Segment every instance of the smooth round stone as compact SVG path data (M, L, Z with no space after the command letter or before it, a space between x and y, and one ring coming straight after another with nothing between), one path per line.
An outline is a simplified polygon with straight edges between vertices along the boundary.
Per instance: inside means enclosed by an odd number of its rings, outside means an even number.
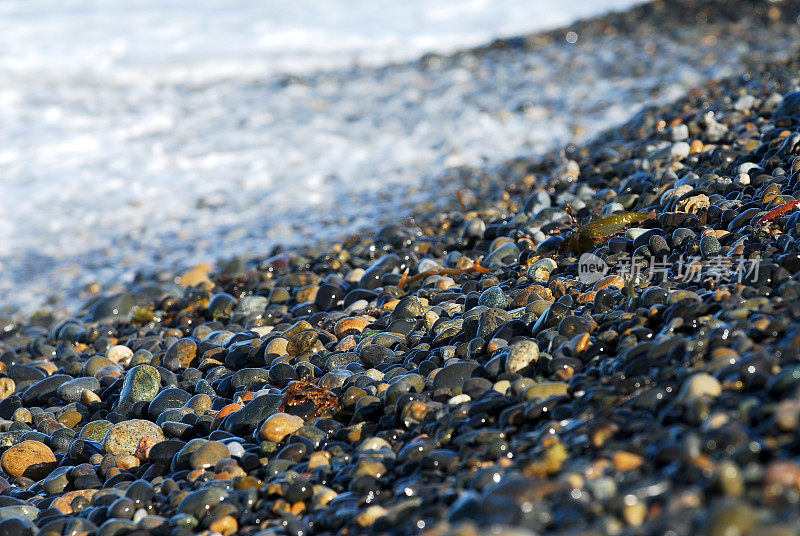
M651 287L644 291L641 296L641 300L644 306L649 307L666 303L668 294L667 291L659 287Z
M485 222L479 218L472 218L464 223L462 230L462 236L466 238L482 238L485 230L486 226Z
M133 355L130 360L131 361L127 364L131 367L136 366L142 364L150 364L153 358L153 354L149 350L143 349L138 349Z
M590 333L595 326L591 320L581 316L569 315L564 318L559 324L559 333L569 338L582 333Z
M165 440L166 438L161 428L157 425L149 421L138 419L123 421L112 426L107 433L103 441L103 448L105 452L116 455L135 455L140 444L144 438L151 438L157 442Z
M72 467L59 467L42 480L42 486L46 493L53 495L63 492L69 484L68 474L72 469Z
M667 304L670 305L677 303L682 300L687 299L692 300L697 302L701 302L702 298L696 293L688 290L674 290L676 291L671 291L667 298Z
M17 383L34 383L47 377L47 375L44 370L31 366L20 364L12 364L8 370L7 375ZM111 362L101 357L95 356L111 364Z
M191 530L197 527L198 522L197 518L191 515L187 514L178 514L168 519L170 524L170 525L181 528Z
M295 432L304 425L303 419L297 416L284 413L277 413L267 418L261 429L261 437L274 443L280 443L286 436Z
M127 497L121 497L111 504L108 511L111 518L122 519L132 519L135 509L133 501Z
M278 304L287 302L291 299L291 295L288 290L282 287L278 287L271 290L268 296L268 301L273 304Z
M523 341L513 345L506 360L506 371L512 373L519 372L538 360L539 356L539 348L537 343L533 341Z
M359 354L362 362L366 367L373 368L383 363L394 356L394 352L392 350L381 345L371 344L362 347Z
M84 365L82 371L85 376L96 376L97 373L108 367L114 367L122 371L114 362L104 357L98 356L92 356Z
M153 419L157 419L159 415L168 410L182 407L192 398L190 394L182 389L174 388L168 388L158 393L150 402L148 406L148 415Z
M226 515L212 521L209 525L210 531L214 534L220 534L223 536L233 536L238 530L238 523L235 517L231 515Z
M126 346L122 345L114 345L109 348L106 354L107 358L116 363L127 363L131 358L134 354L132 350Z
M276 363L271 366L269 372L269 379L270 383L279 387L285 387L292 381L298 380L299 377L293 366L286 363Z
M173 372L191 367L196 358L197 346L194 340L186 338L182 338L171 345L167 350L162 360L163 366Z
M508 301L501 288L497 286L493 286L483 291L479 297L478 304L492 308L505 309L508 305Z
M222 292L214 296L209 303L208 308L208 314L214 321L227 321L233 313L237 303L236 299L230 294Z
M242 386L249 390L256 390L268 382L269 378L269 371L259 368L245 368L235 372L231 377L231 386L235 388Z
M391 444L383 438L373 436L363 439L358 448L359 452L377 451L382 450L388 449L390 452L392 449Z
M624 237L629 240L634 241L640 236L647 232L649 229L639 228L630 228L625 231Z
M2 502L8 505L0 507L0 521L13 518L16 519L23 519L32 520L36 519L40 511L38 508L18 499L14 499L9 502Z
M676 247L684 243L693 239L697 236L695 232L687 228L682 227L674 230L671 236L671 242L673 247Z
M313 494L313 489L311 484L306 479L298 478L288 486L284 494L285 497L289 502L294 503L311 499Z
M494 268L499 268L508 264L516 260L521 253L514 243L507 243L498 247L489 254L482 262L483 266Z
M76 378L65 383L60 386L57 391L62 400L68 403L79 401L84 391L98 392L101 387L101 383L95 378L90 376Z
M305 425L296 431L296 435L301 436L309 440L314 448L317 448L327 436L325 432L318 428L314 426ZM229 446L230 449L230 443Z
M72 377L64 374L55 374L37 382L29 387L22 396L23 405L34 405L38 403L45 403L52 397L58 396L58 389L65 383L72 380Z
M29 440L21 442L5 451L0 459L3 470L11 476L28 478L37 481L47 476L57 467L58 463L52 450L42 442Z
M214 466L223 459L230 457L229 451L226 445L217 441L208 441L201 446L190 455L190 464L193 469L206 469Z
M424 309L421 302L417 296L409 296L402 299L395 307L390 316L390 320L411 319L420 317L424 315Z
M0 521L0 536L33 536L35 532L33 531L39 532L27 519L21 518L11 518Z
M128 317L135 304L133 296L127 293L121 293L116 295L104 298L100 300L90 308L90 317L92 321L114 320Z
M359 355L354 352L344 352L331 355L325 362L325 369L331 371L343 368L352 363L359 363L360 360ZM386 348L379 345L373 345L383 348Z
M296 356L307 352L313 348L318 339L318 335L316 331L312 330L306 330L292 337L287 345L287 351L289 355Z
M703 397L716 397L720 395L722 391L722 387L719 381L712 375L705 373L696 373L687 379L684 383L678 396L679 400L685 403L688 403Z
M120 395L120 400L119 407L126 411L137 402L149 402L155 398L161 388L161 376L159 372L156 368L149 365L138 365L127 372Z
M283 402L283 395L269 393L267 394L258 396L246 404L242 409L231 414L223 421L222 429L233 434L243 437L252 432L260 421L276 413Z
M228 495L226 492L218 488L208 488L190 493L178 504L177 512L193 515L195 518L200 519L209 511L220 504Z
M463 393L452 397L448 401L448 405L456 405L469 402L473 399L468 395Z
M226 447L228 451L228 457L237 458L241 458L245 454L245 450L242 444L236 441L233 441L226 444Z
M170 421L163 421L160 426L166 437L175 438L184 437L192 428L192 424L184 422Z
M373 263L363 274L359 281L358 286L363 289L373 290L381 285L381 277L385 274L398 270L402 264L400 257L395 254L391 253L382 257Z
M71 442L68 448L68 453L71 458L77 460L89 460L93 454L102 454L102 446L99 441L95 441L83 438L78 438Z
M774 119L783 119L800 113L800 91L792 91L785 95L780 105L774 113Z
M183 445L182 447L172 459L171 464L172 470L187 469L189 465L191 455L204 444L208 441L204 439L196 438Z
M168 439L168 440L160 442L154 445L150 451L148 459L154 463L162 464L162 466L169 467L175 454L179 452L184 448L185 444L183 441L172 439Z
M436 372L433 381L434 389L445 388L452 390L459 389L465 380L471 377L472 373L478 366L476 363L464 362L458 362L447 366Z
M737 465L730 461L725 461L720 464L719 471L719 484L724 494L730 497L739 497L744 493L745 485L742 474Z
M335 306L341 302L345 296L343 289L337 286L325 283L323 283L319 288L314 299L314 304L318 309L323 311Z
M104 522L99 528L97 532L98 536L116 536L129 533L134 531L138 528L137 524L130 520L117 518L112 518Z
M545 190L538 190L527 199L523 208L523 211L534 215L541 210L552 206L550 195ZM469 221L478 221L484 223L478 218ZM480 236L482 236L482 232Z

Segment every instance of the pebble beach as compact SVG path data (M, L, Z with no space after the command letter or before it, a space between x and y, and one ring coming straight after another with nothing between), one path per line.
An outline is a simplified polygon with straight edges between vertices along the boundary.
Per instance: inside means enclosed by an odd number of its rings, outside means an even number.
M409 126L372 140L415 155L413 167L400 160L363 159L346 172L378 177L386 188L335 183L318 204L282 189L291 200L272 213L269 203L236 205L243 197L185 197L209 226L175 220L121 241L128 227L102 235L73 257L20 255L20 244L0 248L3 313L0 317L0 535L286 536L379 534L440 536L635 535L790 536L800 523L800 65L800 2L680 0L645 4L554 29L387 65L305 74L284 84L332 92L329 114L348 113L351 92L377 80L387 124L373 116L352 118L374 125L361 130L366 139L383 132L402 108L454 106L430 123L447 125L435 140ZM409 77L428 80L427 93L413 107L398 91ZM240 219L215 221L216 204L232 203ZM280 109L282 90L265 92L259 104ZM415 146L452 143L452 149L418 156ZM476 122L495 134L492 144L477 135ZM487 116L454 113L459 106L474 112L476 100ZM232 151L234 162L245 162L254 152ZM124 253L99 254L116 241ZM53 272L30 271L38 259ZM249 93L236 85L230 101Z

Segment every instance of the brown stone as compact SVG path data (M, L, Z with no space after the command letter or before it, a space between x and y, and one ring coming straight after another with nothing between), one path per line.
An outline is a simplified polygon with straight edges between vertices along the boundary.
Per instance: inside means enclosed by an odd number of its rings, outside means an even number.
M322 466L326 466L330 465L331 454L326 451L314 452L309 458L308 465L309 470Z
M267 346L266 351L267 354L274 354L280 356L287 355L288 340L282 337L277 337L271 340Z
M73 410L65 412L58 417L58 422L68 428L73 428L81 422L83 417L78 411Z
M221 518L211 523L209 527L211 531L222 534L224 536L230 536L238 531L238 524L235 518L229 515Z
M295 297L297 303L310 302L314 302L319 289L319 287L315 285L309 285L311 286L306 286L299 289Z
M76 490L65 493L54 500L51 506L57 509L65 515L73 514L72 502L78 497L83 497L90 501L94 495L99 490L93 489L87 490Z
M208 441L202 445L190 455L190 464L193 469L207 469L215 466L221 461L230 457L230 453L227 447L222 443L218 441Z
M279 443L288 435L294 432L304 425L304 421L300 417L284 413L276 413L269 417L264 423L261 429L261 434L262 438L275 443Z
M49 475L58 465L55 455L47 445L38 441L28 440L15 445L4 452L0 461L4 470L10 475L16 477L25 477L37 481Z
M643 458L636 454L624 451L620 451L615 454L613 458L613 462L617 470L625 472L627 471L633 470L641 466L643 462Z
M615 287L619 289L624 288L625 284L624 278L618 275L609 275L597 281L592 288L592 290L597 291L602 289L606 289L610 287Z
M344 336L354 334L360 334L366 326L373 321L362 316L358 316L356 317L348 317L340 319L334 326L334 334L338 339L342 339Z
M112 361L116 363L129 363L133 355L133 351L129 348L123 345L116 345L109 348L107 352L107 358Z
M121 456L116 456L115 459L118 468L125 470L128 470L140 466L140 462L138 458L132 455L125 455Z
M184 273L180 277L180 281L181 285L186 286L193 287L199 283L203 283L209 280L208 273L212 270L212 266L207 264L201 264Z
M13 379L9 378L0 378L0 400L4 399L13 394L16 389L16 385Z
M81 403L87 406L93 403L101 401L100 397L92 391L86 390L81 393Z
M159 439L153 437L145 436L140 440L135 453L135 457L140 460L145 461L149 458L149 454L152 447L160 441Z
M225 406L221 409L219 411L212 422L211 427L212 431L218 429L222 422L227 416L240 410L245 406L233 403Z
M288 344L286 349L289 355L295 356L300 355L312 349L318 340L318 334L313 330L306 330L292 337Z
M343 339L339 341L335 347L335 351L340 352L345 352L350 350L358 345L358 338L354 335L346 335Z

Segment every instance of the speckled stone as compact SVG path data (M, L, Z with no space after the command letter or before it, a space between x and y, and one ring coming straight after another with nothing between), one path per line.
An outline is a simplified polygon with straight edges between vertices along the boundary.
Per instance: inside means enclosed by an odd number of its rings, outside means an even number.
M137 449L144 438L151 438L157 441L162 441L166 439L163 432L159 426L149 421L140 419L134 419L132 420L124 421L114 425L109 429L103 440L103 448L105 452L116 455L137 455Z
M58 463L52 450L46 445L38 441L29 440L21 442L5 451L0 459L4 471L14 477L22 477L29 478L35 481L44 478L56 468Z
M120 395L120 399L119 406L122 411L127 411L137 402L143 401L148 402L154 399L161 389L161 376L157 369L149 365L138 365L127 372Z

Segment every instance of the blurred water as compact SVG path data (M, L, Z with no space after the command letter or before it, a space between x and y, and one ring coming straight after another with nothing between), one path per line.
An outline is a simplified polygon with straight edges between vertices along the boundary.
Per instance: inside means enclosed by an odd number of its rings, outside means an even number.
M0 4L0 71L2 75L29 78L31 83L94 79L137 84L215 80L225 77L262 76L276 71L294 73L360 63L371 65L412 59L426 52L445 53L484 43L492 38L510 36L566 24L574 19L634 5L636 0L350 0L133 0L3 0Z

